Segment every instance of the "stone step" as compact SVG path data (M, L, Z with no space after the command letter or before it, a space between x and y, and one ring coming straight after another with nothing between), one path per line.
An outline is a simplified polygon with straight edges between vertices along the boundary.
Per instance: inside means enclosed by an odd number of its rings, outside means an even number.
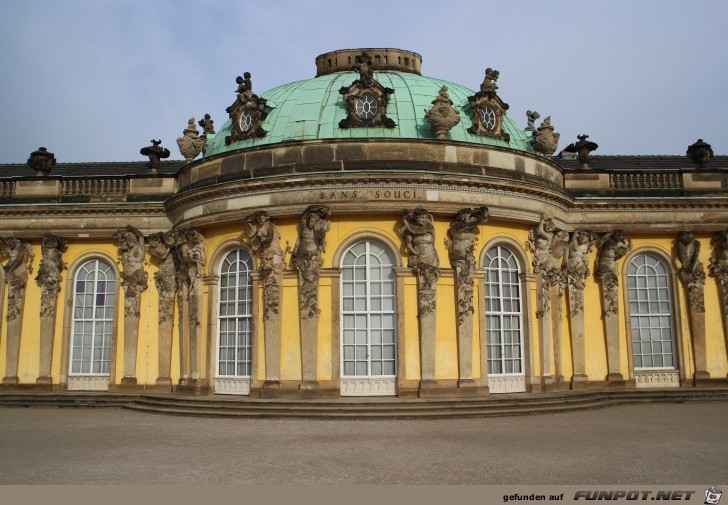
M638 389L571 391L537 394L492 395L484 398L444 399L353 398L308 400L268 399L242 397L224 398L213 396L182 396L177 394L141 395L110 393L28 393L0 392L0 406L13 407L43 406L48 407L123 407L139 411L188 416L274 418L434 418L500 416L563 412L625 404L700 401L728 401L728 388L683 388L679 389Z

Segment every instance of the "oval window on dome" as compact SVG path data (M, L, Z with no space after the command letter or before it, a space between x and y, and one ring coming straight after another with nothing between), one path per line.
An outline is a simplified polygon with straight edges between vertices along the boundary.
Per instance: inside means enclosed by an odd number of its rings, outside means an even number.
M378 107L377 101L373 95L367 93L358 98L355 103L356 113L358 117L364 120L369 120L373 118L376 114Z
M241 132L247 132L252 126L253 121L253 117L250 111L244 110L241 114L239 118L239 125Z
M489 130L494 130L496 123L496 116L494 111L491 107L486 105L486 106L482 108L481 113L481 119L484 127Z

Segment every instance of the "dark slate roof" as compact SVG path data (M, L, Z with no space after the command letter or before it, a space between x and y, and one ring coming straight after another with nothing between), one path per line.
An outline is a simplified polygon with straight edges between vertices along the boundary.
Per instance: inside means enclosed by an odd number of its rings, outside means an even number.
M51 169L50 176L73 177L96 176L117 177L129 175L149 175L148 161L138 161L134 162L100 162L78 163L59 163ZM9 177L34 177L37 173L26 164L0 164L0 178ZM175 174L186 162L182 160L164 160L157 169L157 174L166 175Z
M696 170L695 166L686 156L644 155L591 155L590 168L595 171L651 171L674 170ZM728 170L728 156L722 155L713 157L703 170ZM566 170L581 170L581 165L577 159L563 159L556 156L551 159Z

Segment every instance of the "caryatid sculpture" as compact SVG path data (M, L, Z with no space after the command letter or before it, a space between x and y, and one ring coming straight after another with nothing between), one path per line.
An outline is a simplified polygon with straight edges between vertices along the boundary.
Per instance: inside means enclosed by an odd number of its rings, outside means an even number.
M124 375L122 379L122 384L135 384L137 347L141 300L141 295L148 285L148 274L144 270L145 248L144 235L137 229L129 225L125 228L118 230L113 236L117 241L117 245L122 264L121 279L121 285L124 289L125 296L124 303L125 308L124 335Z
M57 296L60 290L61 273L65 266L62 260L62 253L67 250L67 241L64 239L53 234L48 233L43 236L41 243L41 248L42 254L36 279L36 283L41 287L41 298L40 317L52 317L55 315Z
M601 237L601 244L599 248L596 261L595 278L599 280L603 283L605 293L604 294L606 306L604 308L605 314L618 314L618 298L617 294L618 284L618 278L617 261L629 252L632 248L632 242L627 232L623 230L617 230L607 233Z
M476 234L480 225L488 221L488 209L484 206L479 207L462 209L457 213L455 220L450 226L448 232L450 237L445 244L449 253L451 265L455 272L457 281L458 301L458 319L461 325L466 315L473 313L473 287L476 262L474 254L474 249L477 239Z
M278 314L280 305L280 291L279 280L285 268L285 253L280 245L280 235L275 224L265 211L259 211L244 218L243 223L245 236L251 244L254 251L259 255L259 269L264 282L264 320L270 318L272 314Z
M416 274L419 282L420 304L418 315L421 317L435 310L435 293L436 283L440 276L439 265L439 259L435 246L435 230L432 217L429 212L422 208L418 208L414 210L403 210L402 215L403 225L400 229L409 255L408 260L408 265Z
M304 212L301 218L299 236L293 251L291 261L294 267L298 270L299 290L300 327L301 333L302 389L314 389L318 388L317 377L318 331L319 268L323 262L321 256L326 247L325 236L329 229L331 216L329 208L321 205L311 205Z
M280 343L282 327L281 302L282 278L285 267L285 256L289 249L283 250L280 245L280 235L275 224L266 212L262 210L243 218L244 233L252 248L257 253L259 271L263 281L263 309L266 381L262 387L274 388L280 386Z
M590 274L589 261L587 255L592 249L596 242L595 238L591 231L583 229L579 229L572 232L568 246L568 253L566 259L566 276L569 289L569 293L571 305L571 312L572 318L583 311L583 291L586 285L586 279Z
M412 210L403 210L402 215L403 224L400 229L408 254L408 265L416 275L418 288L418 313L419 323L421 374L420 389L435 387L436 313L436 283L440 276L439 260L435 246L435 230L432 215L422 207Z
M5 275L5 280L8 286L7 316L6 369L6 374L2 384L14 385L18 383L18 368L21 333L23 319L22 315L26 288L29 276L32 271L33 254L31 244L16 238L2 239L2 253L8 257L8 262L4 265Z
M20 314L29 275L32 271L32 262L34 257L30 243L14 238L6 238L4 242L2 250L8 257L8 261L4 266L6 276L5 280L8 285L8 311L5 319L10 322L16 319Z
M704 287L706 276L702 262L698 260L701 246L700 242L695 239L693 233L689 231L678 232L676 239L677 258L680 262L681 266L678 272L681 281L688 291L688 299L691 310L701 312L705 312L704 299Z
M716 233L711 242L713 251L709 266L709 272L710 276L715 278L720 287L723 300L723 310L726 323L728 325L728 230L724 230Z
M141 293L148 287L148 274L144 271L145 243L143 234L137 229L129 225L125 228L117 231L113 236L117 241L117 245L122 264L121 279L121 285L124 289L125 295L125 313L126 317L140 318L140 301Z
M321 205L311 205L304 212L301 218L299 237L293 250L291 261L293 265L299 272L299 286L301 318L305 319L313 317L319 313L318 304L318 290L319 268L323 262L321 255L326 249L325 235L329 231L331 215L329 208Z
M62 254L67 248L67 240L47 232L41 240L41 248L42 254L35 282L41 287L40 320L40 348L39 375L36 381L37 384L51 384L51 367L55 322L58 294L60 290L61 273L65 266L62 260Z

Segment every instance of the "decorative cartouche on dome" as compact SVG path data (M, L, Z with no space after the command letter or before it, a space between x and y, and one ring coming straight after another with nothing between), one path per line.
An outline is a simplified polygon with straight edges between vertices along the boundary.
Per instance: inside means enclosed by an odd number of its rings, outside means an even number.
M239 76L235 79L238 86L237 91L237 97L234 103L226 109L232 121L232 134L225 138L225 143L229 145L230 143L254 137L264 137L268 132L262 128L261 124L267 115L266 100L255 95L252 91L252 82L250 72L245 72L243 77Z
M495 84L499 76L499 71L487 67L485 73L485 77L483 82L480 87L480 91L468 98L473 114L473 124L467 131L472 134L491 137L509 142L510 138L509 134L503 130L503 120L505 113L509 106L498 97L497 92L498 86Z
M386 116L386 110L390 96L394 93L393 89L382 86L374 77L371 57L367 52L363 52L355 58L357 64L352 68L360 73L360 78L356 80L348 87L342 87L339 91L347 104L347 117L339 122L339 128L366 127L380 127L393 128L397 125L392 119Z

